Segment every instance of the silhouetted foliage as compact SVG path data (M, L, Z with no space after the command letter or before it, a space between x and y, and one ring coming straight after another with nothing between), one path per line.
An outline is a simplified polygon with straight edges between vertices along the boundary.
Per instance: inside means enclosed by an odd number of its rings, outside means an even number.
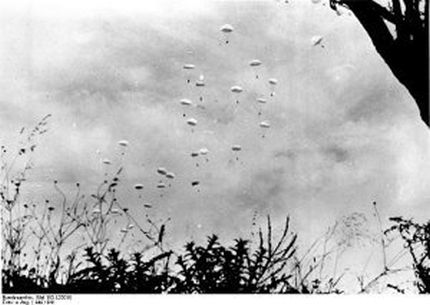
M296 244L297 235L289 234L289 219L287 218L283 232L278 241L273 240L270 219L268 217L268 229L266 239L260 229L258 246L253 251L248 240L236 239L234 245L230 247L223 246L216 235L209 236L207 246L198 246L192 241L185 246L185 253L178 256L175 264L171 266L168 261L174 252L165 251L147 260L143 260L143 255L139 252L132 254L128 260L122 257L119 250L110 249L105 256L90 247L84 248L84 259L88 266L69 274L65 283L57 283L50 275L46 278L41 278L34 273L26 273L24 268L19 267L3 270L3 288L5 293L31 292L108 293L160 293L164 292L173 293L307 293L312 292L302 282L297 289L290 282L296 265L292 259L296 251Z
M259 236L259 246L254 250L250 249L249 241L237 238L234 245L229 248L222 246L215 235L209 237L206 247L196 246L192 241L185 246L186 253L178 258L177 264L181 267L174 292L185 293L300 293L299 289L293 287L289 280L294 276L286 271L296 250L296 234L287 239L288 225L288 218L282 235L278 242L274 245L269 232L266 244L260 229Z
M399 217L393 217L389 219L396 223L384 232L387 234L394 231L399 233L404 242L404 246L408 251L412 259L414 272L417 278L416 285L420 293L430 293L430 221L424 224L420 224L412 220Z

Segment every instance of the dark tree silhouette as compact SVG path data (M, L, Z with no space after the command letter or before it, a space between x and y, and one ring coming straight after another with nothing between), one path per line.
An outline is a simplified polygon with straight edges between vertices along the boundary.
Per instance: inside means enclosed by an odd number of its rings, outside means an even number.
M428 17L429 13L428 0L387 0L385 5L381 5L377 1L369 0L330 0L330 7L337 10L339 5L345 7L352 11L370 37L377 51L388 65L396 78L406 87L416 102L419 108L422 120L429 126L429 38ZM395 32L391 33L386 23L394 24Z

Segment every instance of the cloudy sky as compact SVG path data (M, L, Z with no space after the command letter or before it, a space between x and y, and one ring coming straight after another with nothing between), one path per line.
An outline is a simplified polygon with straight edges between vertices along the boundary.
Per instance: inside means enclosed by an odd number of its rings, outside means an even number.
M263 216L269 213L277 220L291 214L295 229L305 236L315 236L341 216L354 212L371 213L371 201L377 201L383 215L412 215L419 218L429 214L430 145L428 129L420 121L417 108L407 91L393 76L354 17L345 12L339 16L322 3L314 4L310 1L187 1L111 1L67 1L60 4L45 0L36 3L22 1L13 6L2 7L0 45L0 141L9 146L14 146L21 126L31 127L48 112L52 114L49 132L42 137L26 193L31 198L52 196L52 181L57 178L66 190L79 181L91 192L102 179L106 168L100 160L107 158L113 161L113 169L122 162L125 167L120 197L138 218L144 214L133 185L142 182L144 200L152 203L158 217L171 217L171 236L202 236L214 231L225 237L244 235L250 229L253 212ZM162 190L155 188L161 177L155 171L161 165L177 175L169 188ZM121 161L118 140L130 141L126 156ZM210 150L206 157L191 158L190 153L204 147ZM225 23L233 24L234 30L227 38L219 29ZM255 70L248 65L251 59L259 59L264 63ZM316 34L323 37L321 45L313 46L311 40ZM200 75L204 76L205 88L193 85ZM240 85L244 91L236 95L230 91L232 85ZM193 107L183 106L178 102L184 98L193 100ZM185 123L191 116L199 122L193 129ZM258 125L263 120L270 122L271 128L263 130ZM190 63L197 67L188 74L182 67ZM266 97L268 104L261 105L256 102L257 97ZM278 83L273 89L268 82L268 78L276 78ZM241 144L242 152L232 152L231 146ZM190 186L193 180L201 181L198 187Z

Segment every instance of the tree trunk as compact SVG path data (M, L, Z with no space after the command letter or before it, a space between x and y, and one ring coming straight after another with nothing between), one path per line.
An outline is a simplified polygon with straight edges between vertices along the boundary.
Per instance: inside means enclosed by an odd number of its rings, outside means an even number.
M429 58L428 7L428 0L425 0L425 7L424 20L420 14L419 5L420 0L404 0L405 8L405 12L401 13L401 8L399 0L393 0L393 7L391 11L371 0L342 0L331 2L333 8L337 4L345 5L353 12L370 37L377 51L387 64L395 76L408 90L417 103L422 120L430 127L429 114ZM391 34L384 20L393 23L396 27L396 38Z

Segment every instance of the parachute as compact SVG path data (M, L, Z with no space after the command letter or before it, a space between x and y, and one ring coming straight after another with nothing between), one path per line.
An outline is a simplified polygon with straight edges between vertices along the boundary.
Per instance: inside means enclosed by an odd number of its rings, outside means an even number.
M209 151L207 148L201 148L199 151L200 154L203 155L207 155Z
M161 175L165 175L167 174L167 170L163 167L159 167L157 170L157 173Z
M232 86L230 90L232 91L230 92L234 92L233 93L238 95L239 94L243 91L242 87L235 85L237 86ZM236 104L239 104L239 101L237 97Z
M191 64L186 64L182 67L187 70L191 70L195 68L195 65Z
M161 189L166 187L165 183L160 182L160 183L157 184L157 188L160 188Z
M188 106L192 105L192 101L191 101L188 99L181 99L180 102L181 105Z
M259 122L261 123L259 124L261 128L266 129L270 128L270 123L266 121L261 121L263 122ZM265 134L263 132L262 138L265 138Z
M187 83L190 83L191 75L191 70L194 70L195 69L195 65L193 64L185 64L183 67L184 70L186 70L186 73Z
M231 149L232 149L233 152L238 152L242 150L242 147L240 145L236 144L234 145L233 145ZM239 157L237 156L236 155L236 160L239 161Z
M196 126L197 124L197 120L193 118L191 118L187 120L187 124L191 126Z
M272 78L268 80L269 84L274 85L276 85L278 83L277 79L273 78Z
M167 174L166 172L166 177L170 179L174 179L175 178L175 174L172 172L168 172Z
M229 42L229 34L233 32L234 30L233 26L229 24L224 24L220 29L220 30L224 35L224 39L226 44L230 43Z
M233 86L232 88L231 86L231 91L235 93L241 93L243 91L242 87L238 86Z
M257 102L263 104L267 103L267 99L263 98L257 98Z
M204 76L202 75L200 75L199 80L197 80L195 84L197 88L198 87L202 89L198 90L200 91L200 95L199 100L202 101L203 101L203 90L202 90L205 85L204 80Z
M118 142L118 145L125 147L127 147L129 144L130 143L126 140L122 140Z
M253 60L249 62L250 66L260 66L262 63L260 60L256 59Z
M236 144L237 145L233 145L232 148L233 151L241 151L242 150L241 146Z
M257 67L261 65L263 63L259 60L257 59L255 59L251 61L250 60L249 64L255 71L255 76L257 80L259 77L257 71Z
M223 25L220 29L221 31L225 33L229 33L233 32L234 29L232 25L228 24Z
M277 85L278 81L278 80L274 78L270 78L268 81L271 87L271 91L270 96L272 96L272 98L275 94L275 86Z
M112 164L112 162L108 159L104 159L103 158L102 163L108 165Z
M267 99L262 97L261 97L257 98L258 105L259 104L260 104L260 106L258 106L258 115L260 116L262 113L262 109L261 105L263 104L266 104L267 103Z
M321 36L314 36L311 38L311 42L313 46L316 46L321 44L323 39L323 37Z
M134 189L138 190L142 190L144 188L143 184L137 183L139 184L135 184L134 187Z
M181 99L180 102L181 105L186 106L190 106L192 105L192 101L188 99ZM187 116L186 115L185 111L183 114L183 117Z
M266 121L262 121L261 123L260 121L260 127L265 128L270 128L270 123Z
M204 87L205 85L205 84L203 80L197 80L196 82L196 86L199 87Z

